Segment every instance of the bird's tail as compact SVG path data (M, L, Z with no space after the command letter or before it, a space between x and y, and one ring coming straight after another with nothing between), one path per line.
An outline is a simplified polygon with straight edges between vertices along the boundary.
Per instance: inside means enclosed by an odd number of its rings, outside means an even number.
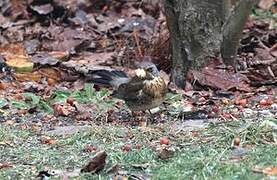
M118 88L121 84L126 83L130 80L129 79L126 73L122 71L112 70L113 71L105 70L96 70L95 72L94 70L92 77L89 78L89 82L90 81L95 84L105 86L111 86L115 88Z

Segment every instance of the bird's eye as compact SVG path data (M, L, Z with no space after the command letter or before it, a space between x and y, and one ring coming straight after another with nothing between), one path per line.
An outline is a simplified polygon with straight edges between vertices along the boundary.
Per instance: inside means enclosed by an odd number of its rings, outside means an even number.
M146 67L146 71L151 72L153 71L152 67L148 67L147 69Z

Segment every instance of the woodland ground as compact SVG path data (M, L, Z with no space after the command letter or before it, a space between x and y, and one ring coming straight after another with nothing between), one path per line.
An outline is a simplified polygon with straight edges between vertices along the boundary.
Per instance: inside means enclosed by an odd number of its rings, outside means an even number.
M0 175L1 179L33 179L37 176L39 171L47 169L55 170L72 171L83 167L95 153L100 150L104 150L108 153L106 169L97 174L85 173L80 175L81 179L107 179L115 176L107 173L108 169L116 165L120 168L119 173L123 177L129 177L145 179L149 177L153 179L261 179L265 175L255 172L268 167L276 167L277 163L277 149L276 144L270 142L276 138L276 130L271 129L276 123L276 119L263 117L247 119L239 119L229 122L220 122L213 120L209 122L205 120L193 120L189 122L176 119L170 119L162 123L154 123L147 126L135 126L106 123L100 119L97 126L93 121L85 124L73 122L73 128L53 131L47 128L43 131L37 131L37 125L31 125L29 120L35 121L37 115L32 115L35 117L19 117L18 122L8 121L0 125L0 145L1 161L7 163L0 166L7 166L0 171ZM167 147L174 150L174 154L167 159L160 158L158 148L161 148L160 141L161 137L166 137L170 141ZM69 119L60 117L58 121L62 124L65 120L68 124ZM168 99L169 104L179 101L173 97ZM240 141L234 143L234 139L239 137ZM126 145L132 148L125 150ZM74 130L79 131L74 133Z
M137 61L152 58L168 79L170 63L168 34L161 4L152 4L144 1L74 0L63 1L59 0L51 1L13 1L5 0L0 2L0 157L0 179L37 179L38 173L47 172L53 174L52 179L94 179L205 179L276 179L277 171L277 116L276 60L277 55L276 6L263 1L267 8L254 9L243 33L237 59L240 66L239 73L229 72L221 68L212 67L195 72L193 79L186 82L192 86L186 91L170 87L165 103L160 107L160 112L153 114L139 114L135 118L121 101L110 97L111 90L95 87L84 79L97 68L113 68L130 72ZM107 155L105 168L97 173L79 173L81 169L100 151L105 151Z

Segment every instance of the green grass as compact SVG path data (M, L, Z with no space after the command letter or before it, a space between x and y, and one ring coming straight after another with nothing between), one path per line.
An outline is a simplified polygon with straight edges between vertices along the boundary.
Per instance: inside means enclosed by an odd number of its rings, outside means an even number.
M73 99L79 103L86 104L90 103L91 104L95 104L97 107L96 111L100 112L105 111L110 108L113 107L116 101L113 99L108 98L110 94L109 90L105 90L97 91L94 89L92 84L85 84L84 88L83 90L69 91L63 90L58 90L53 93L50 98L45 98L45 99L33 93L24 93L22 94L23 100L17 101L18 100L4 99L0 99L0 114L2 113L3 114L9 112L9 110L2 110L3 107L8 104L11 107L17 109L36 109L43 112L50 114L54 114L53 105L57 103L62 104L66 103L66 102L68 98L72 98Z
M21 130L13 126L0 125L0 143L1 163L8 163L14 166L10 168L5 168L0 170L0 179L30 179L35 177L38 173L46 167L53 169L74 169L81 168L95 153L84 152L85 146L90 145L97 146L98 150L105 150L108 154L107 168L117 164L129 173L147 174L154 179L261 179L265 175L253 173L252 169L256 167L264 168L270 166L277 166L277 159L272 157L277 157L277 149L276 145L262 143L273 141L276 135L269 123L244 121L215 125L211 125L205 129L200 130L197 136L192 136L191 132L176 132L170 124L154 125L146 128L114 126L92 126L91 130L66 137L51 137L58 142L52 145L42 144L40 141L41 136L28 130ZM170 139L170 145L177 150L173 157L167 160L159 159L155 150L159 143L159 138L165 136ZM238 136L241 138L241 145L249 145L248 152L244 158L237 162L232 162L229 158L232 151L231 146L233 139ZM82 174L80 179L108 179L108 175L103 171L96 175ZM129 152L123 152L121 147L128 143L134 146L138 143L142 144L142 148L138 150L134 148ZM150 165L146 169L134 168L132 164L146 164ZM269 122L276 123L272 118Z

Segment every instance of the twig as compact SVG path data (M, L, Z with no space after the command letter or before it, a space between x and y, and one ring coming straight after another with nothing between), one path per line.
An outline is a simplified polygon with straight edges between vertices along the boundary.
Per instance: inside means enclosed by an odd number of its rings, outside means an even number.
M139 39L137 34L137 30L135 29L134 28L133 35L138 49L139 55L140 57L144 56L142 54L142 51L139 43Z
M270 75L274 78L275 78L275 76L270 66L267 67L267 68Z

